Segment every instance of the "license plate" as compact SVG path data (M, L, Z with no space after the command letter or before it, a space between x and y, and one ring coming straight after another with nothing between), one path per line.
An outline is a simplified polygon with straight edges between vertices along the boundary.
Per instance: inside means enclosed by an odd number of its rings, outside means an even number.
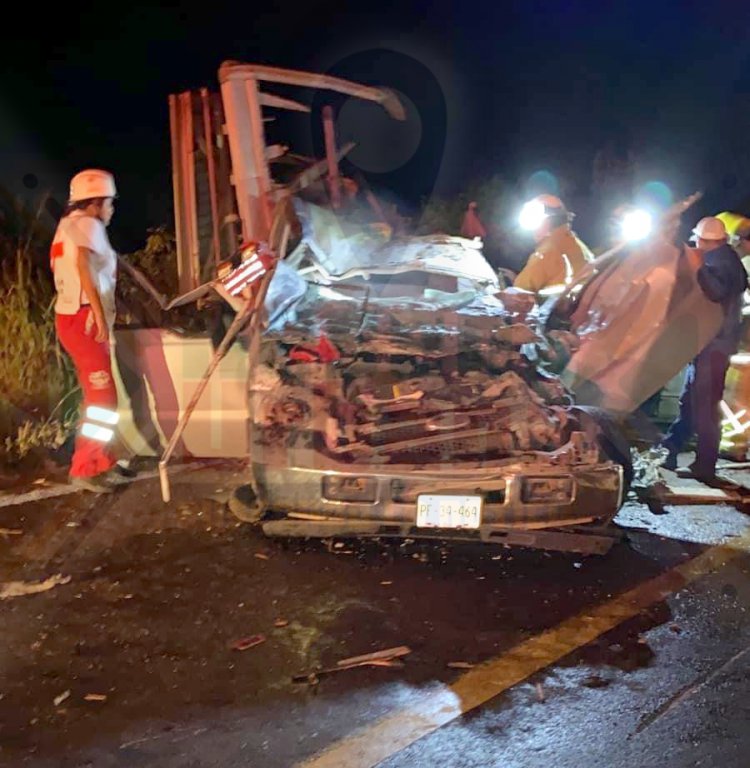
M417 501L417 527L453 528L478 528L481 522L482 496L436 495L419 495Z

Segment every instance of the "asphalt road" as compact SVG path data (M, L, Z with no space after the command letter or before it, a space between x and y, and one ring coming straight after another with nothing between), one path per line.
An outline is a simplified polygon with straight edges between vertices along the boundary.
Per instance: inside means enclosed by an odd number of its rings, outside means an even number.
M0 765L71 768L81 766L151 766L189 768L249 766L457 766L750 766L750 577L750 517L729 506L674 507L657 516L638 504L628 504L619 518L628 535L605 558L439 543L277 542L238 522L224 508L228 489L242 477L236 467L226 466L176 475L172 504L162 505L156 480L139 481L110 499L74 493L14 505L0 495L0 587L14 580L33 582L58 574L71 579L45 592L0 600ZM403 644L412 649L400 667L361 667L293 683L292 677L333 666L341 659ZM231 648L235 641L260 635L263 641L245 651Z

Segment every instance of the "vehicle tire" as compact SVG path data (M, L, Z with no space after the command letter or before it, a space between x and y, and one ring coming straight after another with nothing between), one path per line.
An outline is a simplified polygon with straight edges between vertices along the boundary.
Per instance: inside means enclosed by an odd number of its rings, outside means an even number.
M627 495L633 480L633 468L630 450L630 442L616 420L604 410L588 406L576 406L579 418L584 429L594 426L596 430L597 441L603 453L611 460L623 466L624 493L623 498Z
M228 506L230 510L241 522L256 523L260 521L263 515L263 509L251 485L248 484L237 487L230 496L228 502Z

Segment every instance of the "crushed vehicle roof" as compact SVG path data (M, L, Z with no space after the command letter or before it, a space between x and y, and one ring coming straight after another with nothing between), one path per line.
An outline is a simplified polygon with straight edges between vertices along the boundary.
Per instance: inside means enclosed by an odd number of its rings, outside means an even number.
M386 242L359 226L352 226L330 210L295 199L294 208L303 230L303 246L309 250L308 258L326 281L343 281L357 276L366 277L378 274L386 275L421 270L472 280L489 289L499 289L498 277L482 255L482 242L446 235L433 235L422 237L398 237Z

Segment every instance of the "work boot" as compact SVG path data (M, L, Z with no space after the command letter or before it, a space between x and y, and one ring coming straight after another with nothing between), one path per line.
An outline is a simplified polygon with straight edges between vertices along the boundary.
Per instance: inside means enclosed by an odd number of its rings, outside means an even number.
M691 478L707 485L711 485L717 482L717 478L715 471L704 469L693 464L687 467L681 467L676 470L677 477L687 478Z
M70 484L75 487L95 493L113 493L114 489L114 485L108 482L106 476L110 473L106 472L98 475L89 477L73 476L69 478Z
M134 461L127 459L119 459L113 469L117 474L123 478L133 479L137 476L138 470Z
M115 488L131 483L136 476L136 472L123 471L123 469L116 464L109 470L99 476L109 485Z
M670 450L667 457L661 466L666 470L675 471L677 468L677 454L671 451ZM666 446L658 446L661 448L666 448Z

